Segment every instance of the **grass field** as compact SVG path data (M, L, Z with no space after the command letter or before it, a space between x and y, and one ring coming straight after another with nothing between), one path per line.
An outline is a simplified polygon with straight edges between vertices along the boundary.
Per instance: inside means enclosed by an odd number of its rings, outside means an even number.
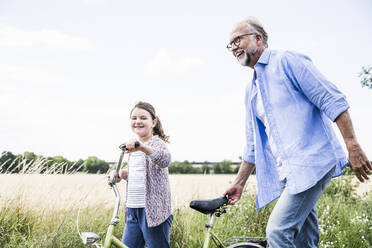
M111 218L114 197L111 189L106 185L106 175L81 175L0 174L0 247L83 247L76 231L76 220L77 210L81 205L82 209L80 216L80 228L84 231L94 231L103 236L108 223ZM366 184L356 185L348 175L338 179L334 179L321 199L318 205L321 240L319 247L372 247L372 205L371 180ZM206 199L220 196L234 179L236 175L171 175L172 200L174 208L174 220L171 233L172 247L201 247L203 236L204 223L207 221L207 217L188 208L189 202L194 199ZM223 239L232 235L264 235L266 222L272 208L273 204L259 211L255 211L255 177L250 177L244 197L237 206L229 207L228 213L217 221L216 231ZM124 199L125 183L120 183L119 187ZM123 221L117 229L117 235L121 236Z
M74 207L83 200L83 204L95 205L99 204L112 205L114 197L112 190L107 186L107 175L77 174L73 175L43 174L0 174L0 198L8 199L10 198L21 197L24 204L32 208L55 210L57 211ZM189 202L195 198L211 198L221 196L235 178L235 175L170 175L170 181L172 192L172 203L175 208L187 206ZM253 175L249 180L247 185L250 192L255 192L256 183ZM125 182L118 183L123 198L125 198Z

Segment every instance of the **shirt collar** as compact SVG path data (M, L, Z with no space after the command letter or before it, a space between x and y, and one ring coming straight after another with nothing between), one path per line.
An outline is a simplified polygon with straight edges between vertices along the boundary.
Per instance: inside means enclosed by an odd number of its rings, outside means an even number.
M264 64L265 64L265 65L269 63L270 56L271 54L271 50L267 48L265 48L260 57L258 61L257 62L257 63Z

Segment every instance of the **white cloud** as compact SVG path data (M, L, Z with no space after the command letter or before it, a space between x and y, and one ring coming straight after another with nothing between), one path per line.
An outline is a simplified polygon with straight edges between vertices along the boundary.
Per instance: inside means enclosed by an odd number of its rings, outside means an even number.
M170 54L166 49L160 49L152 59L147 63L146 74L149 75L153 75L176 74L182 74L200 69L204 65L204 61L200 58L196 57L172 58Z
M35 67L22 66L18 65L0 64L0 80L2 87L7 84L7 83L12 84L16 82L26 82L30 81L45 82L49 81L52 77L49 73L44 71L39 68Z
M93 48L93 44L86 38L76 37L54 30L49 30L45 29L39 30L25 30L13 27L8 26L0 27L0 47L24 47L26 48L36 46L45 46L49 48L57 49L86 50L90 50Z
M109 1L107 0L83 0L84 3L90 5L101 5L106 3L107 2Z

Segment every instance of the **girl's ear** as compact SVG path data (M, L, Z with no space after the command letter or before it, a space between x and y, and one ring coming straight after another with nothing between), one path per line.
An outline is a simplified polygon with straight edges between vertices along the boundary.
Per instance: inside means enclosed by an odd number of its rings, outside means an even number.
M157 125L158 121L157 118L153 120L152 127L153 128Z

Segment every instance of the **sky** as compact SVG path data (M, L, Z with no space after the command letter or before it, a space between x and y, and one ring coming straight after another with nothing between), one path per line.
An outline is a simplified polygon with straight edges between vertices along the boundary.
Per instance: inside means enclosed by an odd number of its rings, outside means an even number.
M252 70L242 66L225 48L231 31L237 22L249 16L257 17L264 26L269 36L269 49L292 50L308 55L321 72L345 94L350 105L350 112L358 140L370 160L372 160L371 110L372 102L372 90L361 87L358 74L363 66L372 65L372 2L368 0L308 1L284 0L280 1L204 0L173 1L73 0L58 1L54 0L0 0L0 152L7 151L17 154L28 151L45 156L63 156L70 160L85 159L91 155L107 161L116 161L120 153L118 145L134 137L130 129L129 112L137 101L147 101L154 106L165 130L171 141L169 145L173 160L206 161L239 160L244 148L244 91L252 76ZM335 125L335 131L343 143L340 133Z

